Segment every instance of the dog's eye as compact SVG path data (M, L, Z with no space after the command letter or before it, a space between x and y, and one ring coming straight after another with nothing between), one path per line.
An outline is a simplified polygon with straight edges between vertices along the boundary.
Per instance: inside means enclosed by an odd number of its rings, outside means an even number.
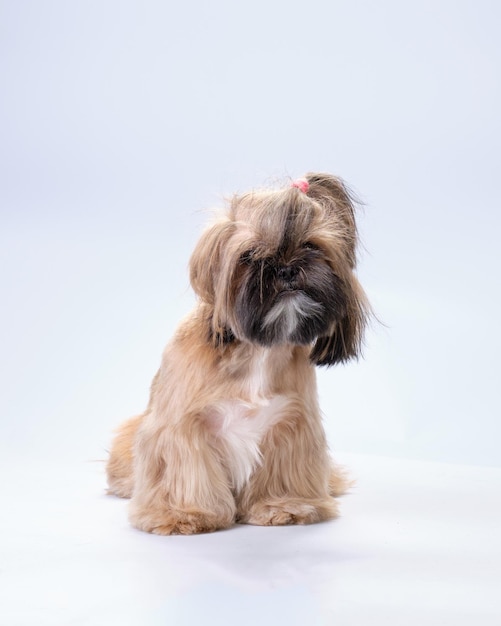
M312 242L308 241L304 243L302 247L306 250L312 250L317 251L321 248Z
M248 250L241 254L241 255L239 259L240 264L246 265L250 264L253 260L255 254L254 250Z

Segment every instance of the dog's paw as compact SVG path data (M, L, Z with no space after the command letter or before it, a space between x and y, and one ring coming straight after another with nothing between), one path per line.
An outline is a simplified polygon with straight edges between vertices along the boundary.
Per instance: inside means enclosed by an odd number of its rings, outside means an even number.
M238 517L238 522L264 526L279 525L309 524L327 520L337 517L338 514L336 502L331 498L320 500L304 500L296 499L282 499L274 501L269 500L256 503L250 506L248 510L239 512Z
M187 535L213 532L231 526L234 520L226 516L218 516L215 514L197 511L187 511L169 509L160 511L156 510L136 511L130 513L130 520L133 526L141 530L155 534L164 535Z

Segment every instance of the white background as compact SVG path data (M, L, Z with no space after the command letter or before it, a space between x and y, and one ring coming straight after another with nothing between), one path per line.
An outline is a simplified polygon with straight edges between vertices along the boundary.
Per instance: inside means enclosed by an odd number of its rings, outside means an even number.
M210 208L221 206L224 196L319 169L340 175L354 188L365 205L358 215L362 239L359 274L379 319L368 333L364 361L319 372L321 400L330 444L334 451L480 466L501 467L499 390L500 228L501 71L500 4L491 0L406 2L258 0L247 3L218 0L211 1L0 1L0 380L0 450L14 494L19 464L25 472L41 475L48 466L67 472L65 463L104 459L114 426L142 409L164 345L193 302L186 273L189 256Z

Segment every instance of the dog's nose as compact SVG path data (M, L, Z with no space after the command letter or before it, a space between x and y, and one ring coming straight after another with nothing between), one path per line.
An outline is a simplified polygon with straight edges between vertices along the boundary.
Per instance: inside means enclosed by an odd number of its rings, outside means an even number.
M299 271L297 267L291 265L287 266L283 266L279 268L278 273L279 278L288 283L292 281L296 278Z

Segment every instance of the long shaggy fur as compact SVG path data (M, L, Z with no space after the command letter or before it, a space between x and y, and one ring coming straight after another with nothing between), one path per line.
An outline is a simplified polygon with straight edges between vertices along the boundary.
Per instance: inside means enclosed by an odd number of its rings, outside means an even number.
M338 513L334 497L342 493L347 483L343 475L333 467L329 456L317 398L315 366L347 361L358 356L369 308L355 274L357 236L352 198L340 178L317 173L306 175L309 187L306 193L297 188L257 191L232 198L228 211L204 232L189 262L191 283L200 300L196 307L182 323L164 352L161 366L152 383L149 405L144 413L124 423L114 439L107 468L110 493L131 498L130 519L135 528L160 534L190 534L227 528L237 521L260 525L305 524L333 518Z

